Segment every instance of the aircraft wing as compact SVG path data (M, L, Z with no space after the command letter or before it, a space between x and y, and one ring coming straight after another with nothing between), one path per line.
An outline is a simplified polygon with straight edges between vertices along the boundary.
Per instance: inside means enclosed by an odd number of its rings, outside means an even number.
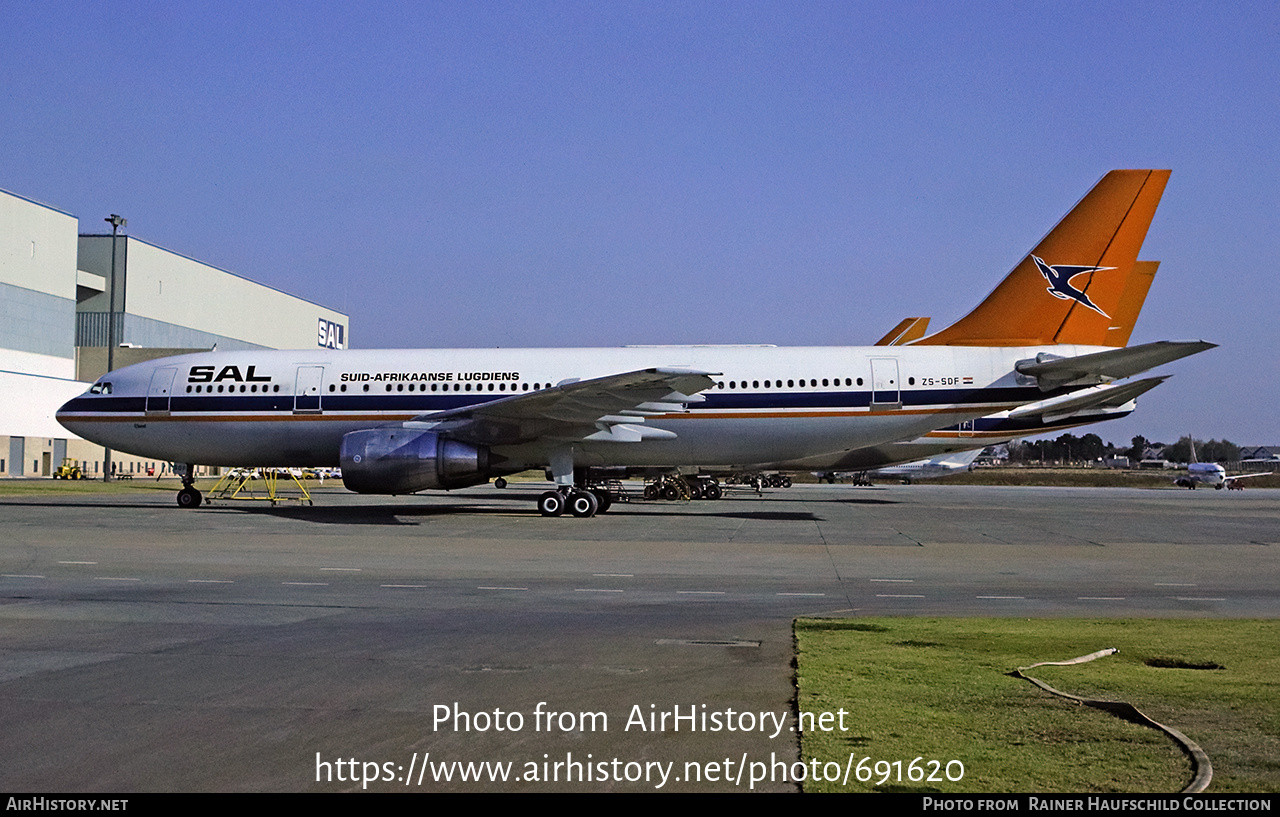
M1275 472L1265 472L1263 473L1258 473L1242 474L1230 476L1226 476L1224 479L1224 484L1228 484L1234 481L1238 480L1265 476L1269 476Z
M1019 374L1034 377L1040 389L1045 391L1064 386L1083 386L1100 384L1131 376L1172 361L1216 347L1212 342L1198 341L1161 341L1067 358L1042 353L1035 358L1019 362L1015 368Z
M985 445L983 448L976 448L963 452L958 452L948 455L940 461L943 465L964 466L970 466L985 449Z
M408 428L420 428L449 433L450 438L485 445L509 445L545 439L639 442L646 439L674 439L674 432L644 426L646 416L687 411L687 404L705 401L699 393L715 384L712 373L680 368L652 368L585 380L567 381L549 389L497 399L483 404L421 415L403 424Z
M1053 422L1087 410L1101 410L1118 408L1165 381L1170 376L1159 376L1121 385L1113 384L1093 387L1058 397L1022 406L1008 412L1009 418L1041 417L1044 422Z

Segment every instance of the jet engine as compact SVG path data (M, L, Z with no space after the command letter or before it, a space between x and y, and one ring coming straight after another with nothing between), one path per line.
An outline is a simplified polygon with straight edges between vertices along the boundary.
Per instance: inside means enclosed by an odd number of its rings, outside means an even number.
M407 494L427 489L453 489L486 482L489 475L489 449L445 438L435 433L392 427L352 431L343 437L340 450L343 484L353 492L383 494Z

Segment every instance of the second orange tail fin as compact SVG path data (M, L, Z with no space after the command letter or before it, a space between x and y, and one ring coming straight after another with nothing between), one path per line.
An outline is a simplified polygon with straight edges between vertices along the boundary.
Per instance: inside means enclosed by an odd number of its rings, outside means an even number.
M904 319L877 342L873 345L880 346L903 345L924 336L930 321L929 317L910 317Z

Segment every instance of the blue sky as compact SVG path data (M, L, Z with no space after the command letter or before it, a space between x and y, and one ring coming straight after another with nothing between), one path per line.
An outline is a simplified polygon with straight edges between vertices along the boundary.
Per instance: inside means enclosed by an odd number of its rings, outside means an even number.
M1135 416L1094 429L1119 444L1138 432L1168 442L1187 432L1248 443L1280 443L1280 335L1273 256L1280 228L1280 5L1268 3L816 3L126 3L6 3L0 35L0 187L74 213L89 232L115 211L138 237L350 313L354 346L582 346L656 343L870 344L905 315L930 315L939 327L969 311L1107 169L1162 166L1174 170L1142 255L1163 262L1133 341L1204 337L1222 347L1164 368L1176 377L1144 398Z

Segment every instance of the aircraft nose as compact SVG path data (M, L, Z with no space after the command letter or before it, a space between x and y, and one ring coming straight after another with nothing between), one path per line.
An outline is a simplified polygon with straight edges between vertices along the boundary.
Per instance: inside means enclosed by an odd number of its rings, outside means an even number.
M78 407L78 401L82 399L81 395L64 402L55 412L55 418L59 424L78 436L84 436L82 432L83 424L76 421L76 416L75 412Z

